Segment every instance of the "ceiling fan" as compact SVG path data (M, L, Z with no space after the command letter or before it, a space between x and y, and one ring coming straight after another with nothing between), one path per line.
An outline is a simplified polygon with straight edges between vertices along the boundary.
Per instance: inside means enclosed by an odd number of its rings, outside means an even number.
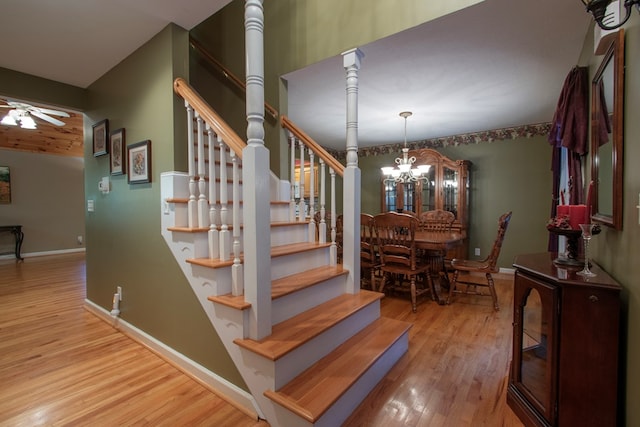
M7 105L0 105L0 108L10 108L7 114L1 119L0 124L16 126L19 123L22 128L29 129L36 129L36 124L31 115L57 126L64 126L65 123L51 116L70 117L68 113L61 111L39 107L21 102L6 100Z

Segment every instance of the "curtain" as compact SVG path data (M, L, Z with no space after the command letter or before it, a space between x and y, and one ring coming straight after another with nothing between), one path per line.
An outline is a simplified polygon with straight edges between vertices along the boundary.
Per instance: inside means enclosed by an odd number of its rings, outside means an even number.
M553 173L553 195L550 217L555 217L557 205L564 199L565 203L578 204L584 204L584 197L582 173L582 156L586 155L588 151L589 97L588 74L588 67L574 67L567 76L560 94L555 113L552 120L550 133L548 139L553 151L551 168ZM568 193L565 199L560 193L560 178L563 166L567 168L569 180ZM550 233L549 238L549 251L557 251L557 235ZM567 162L566 166L561 161L561 151L563 147L567 150Z

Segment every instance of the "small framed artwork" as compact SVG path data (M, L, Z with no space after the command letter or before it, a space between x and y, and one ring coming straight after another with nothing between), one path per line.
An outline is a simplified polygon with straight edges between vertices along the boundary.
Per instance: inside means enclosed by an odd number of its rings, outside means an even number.
M11 204L11 189L10 170L8 166L0 166L0 204Z
M110 133L109 143L110 163L110 171L111 175L120 175L125 173L125 129L121 128Z
M108 118L96 123L92 126L93 130L93 155L97 157L107 154L108 150Z
M151 182L151 140L146 140L127 146L128 181L129 184L147 183Z

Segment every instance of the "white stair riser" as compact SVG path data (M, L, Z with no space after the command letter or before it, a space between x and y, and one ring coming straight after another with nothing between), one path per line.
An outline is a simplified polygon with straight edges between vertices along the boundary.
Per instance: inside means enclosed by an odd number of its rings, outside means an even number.
M271 247L286 245L289 244L307 242L308 240L308 224L304 223L297 224L293 224L284 226L271 227Z
M223 295L231 293L231 286L232 282L231 275L231 267L226 267L217 269L213 269L197 265L193 265L191 270L193 279L192 286L209 286L209 292L205 297L212 296Z
M346 275L342 275L321 283L282 297L273 300L272 307L272 324L276 324L288 319L313 307L343 294L345 289L346 281Z
M361 330L380 317L380 311L379 300L376 301L361 309L344 320L330 328L326 330L320 335L308 341L275 362L275 388L276 390L283 386L320 359L328 354L338 346Z
M319 247L319 248L312 250L280 257L272 258L271 269L272 280L277 279L314 268L329 265L329 247Z

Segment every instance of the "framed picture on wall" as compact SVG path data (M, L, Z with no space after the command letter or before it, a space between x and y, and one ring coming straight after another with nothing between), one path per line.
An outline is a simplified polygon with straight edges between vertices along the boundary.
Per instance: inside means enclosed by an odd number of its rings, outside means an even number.
M109 140L110 166L110 171L111 175L119 175L124 174L126 169L125 163L125 129L121 128L111 132Z
M0 166L0 204L7 204L11 203L11 189L10 170L8 166Z
M151 182L151 140L146 140L127 146L128 182L130 184L148 183Z
M93 130L93 154L95 157L104 155L108 153L108 119L105 119L96 123L92 126Z

